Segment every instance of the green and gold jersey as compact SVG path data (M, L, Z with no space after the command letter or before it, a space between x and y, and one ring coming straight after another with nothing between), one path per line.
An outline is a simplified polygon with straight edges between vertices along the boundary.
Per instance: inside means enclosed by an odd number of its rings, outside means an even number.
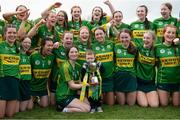
M57 36L56 34L57 38L55 42L60 42L60 44L62 40L62 36L64 32L68 30L69 29L64 28L66 27L61 26L58 24L56 24L55 29Z
M4 21L0 19L0 42L5 40L2 39L4 39L3 36L4 32L4 28L6 24L5 21Z
M163 30L166 25L171 24L175 26L177 26L177 19L173 17L168 18L170 19L165 20L165 19L161 17L159 18L154 20L153 22L155 26L156 36L157 34L157 39L156 44L162 43L163 34Z
M60 45L58 49L54 49L53 54L54 52L55 58L54 65L52 69L51 77L52 81L56 81L57 79L58 70L59 68L62 64L63 63L67 60L66 54L66 50L62 44L61 47Z
M18 55L16 51L16 47L15 45L11 46L5 41L4 41L0 43L0 77L11 76L18 78L20 78L19 67L20 58L19 53Z
M69 96L71 96L76 95L77 91L75 90L70 89L68 85L68 82L72 80L75 82L79 82L80 78L80 70L81 68L79 64L77 63L75 63L75 67L72 67L72 66L69 61L65 61L62 65L59 70L59 80L57 82L56 97L56 101L61 101L59 100L65 99Z
M133 54L128 53L127 48L124 48L121 43L117 43L114 48L115 60L115 71L127 71L133 73L135 76L135 55Z
M32 74L32 79L30 83L31 87L31 90L34 91L41 91L46 90L47 86L47 82L49 78L53 64L54 60L54 55L50 55L46 56L45 57L40 54L40 52L36 51L33 53L32 54L30 58L31 62Z
M94 21L92 22L91 20L90 25L90 27L89 27L92 34L91 36L92 40L92 44L93 43L97 42L95 40L94 33L95 29L98 29L96 28L101 27L106 31L107 26L106 25L110 20L110 16L104 16L101 21Z
M135 43L137 46L142 45L143 45L143 34L148 30L154 30L154 25L151 21L149 24L149 29L146 29L144 23L145 22L139 21L134 21L136 22L132 22L130 25L132 33L133 39Z
M79 54L77 62L82 66L85 61L86 63L86 56L85 58L86 51L88 48L88 47L87 43L83 43L79 41L74 43L78 48L79 50Z
M111 39L115 42L113 43L118 43L117 33L115 32L112 26L111 26L109 31L109 35L110 39ZM130 26L128 24L122 23L113 27L119 32L123 29L125 28L130 30Z
M164 44L159 44L155 47L155 51L157 62L157 66L158 70L157 75L157 83L176 83L180 80L176 78L178 77L177 76L179 72L177 68L178 68L179 64L179 54L178 56L179 52L179 46L174 47L170 45L166 45L163 43Z
M76 42L78 40L79 36L79 31L82 25L83 26L87 26L90 30L90 23L88 21L82 20L81 22L77 21L76 23L76 21L72 22L74 21L70 21L69 20L68 25L70 31L73 32L74 37L73 41Z
M110 16L105 16L105 18L104 16L100 22L98 21L96 21L90 22L90 29L92 32L93 34L94 32L94 30L99 27L104 27L102 28L106 29L106 22L107 24L110 20Z
M30 56L29 56L25 53L21 52L20 55L20 66L19 64L20 72L20 79L23 80L31 80L32 78L31 69Z
M37 31L37 34L33 37L32 44L32 48L41 46L41 43L44 38L48 37L54 40L52 41L54 42L58 41L55 39L57 39L56 34L56 32L54 28L51 30L48 29L46 24L42 24L44 25L41 25Z
M138 49L138 56L137 60L138 59L136 67L136 73L137 77L141 78L143 80L155 80L155 53L154 48L150 49L142 47L144 46L139 46Z
M58 49L54 49L53 54L54 52L56 62L57 64L57 66L59 66L66 60L67 60L66 54L66 50L63 45L60 45Z
M104 68L104 72L100 75L102 75L102 78L106 78L111 77L113 72L114 72L114 62L113 57L114 59L114 52L113 54L114 49L114 45L112 41L108 40L104 40L106 41L102 44L98 42L95 42L92 46L92 48L96 55L96 58L97 62L101 62Z

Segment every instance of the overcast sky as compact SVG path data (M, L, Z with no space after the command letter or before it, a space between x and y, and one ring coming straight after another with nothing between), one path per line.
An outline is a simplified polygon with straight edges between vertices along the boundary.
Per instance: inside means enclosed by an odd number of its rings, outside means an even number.
M110 0L111 2L114 6L116 10L120 10L123 12L124 16L123 22L129 23L133 21L137 20L136 12L135 11L138 6L143 4L147 6L149 10L148 16L149 20L153 21L156 18L160 17L160 5L165 2L170 2L173 6L172 16L179 18L180 6L180 0ZM31 12L29 19L35 19L39 17L40 17L41 12L50 5L54 3L59 0L1 0L0 1L1 9L0 18L2 18L2 14L6 12L8 12L15 11L16 7L17 6L21 4L27 6L30 10L30 14ZM110 11L106 5L102 2L106 0L60 0L58 1L62 3L62 4L61 8L57 9L57 11L61 9L65 10L68 14L70 20L71 19L70 14L70 10L73 5L79 5L82 9L82 18L85 19L89 20L90 17L91 19L91 14L93 7L97 6L101 6L105 12L109 15L110 15Z

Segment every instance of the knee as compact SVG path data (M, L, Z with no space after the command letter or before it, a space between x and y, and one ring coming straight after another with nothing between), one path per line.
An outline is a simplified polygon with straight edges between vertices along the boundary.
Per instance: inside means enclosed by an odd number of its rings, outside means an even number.
M139 103L139 106L144 107L148 107L148 104L146 103Z
M158 103L153 103L149 104L149 106L154 108L159 107L159 103L157 102Z
M5 113L0 113L0 119L3 119L5 115Z
M6 113L6 117L11 118L14 114L15 113Z
M47 105L49 104L41 104L40 106L44 108L49 106Z
M160 102L161 106L165 107L168 106L168 102L161 102L161 104Z

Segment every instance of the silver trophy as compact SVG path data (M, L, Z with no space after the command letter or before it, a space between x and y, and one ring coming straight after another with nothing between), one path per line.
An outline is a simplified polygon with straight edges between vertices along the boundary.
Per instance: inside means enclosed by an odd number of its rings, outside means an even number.
M96 62L90 62L89 65L90 72L92 73L92 77L90 79L90 83L91 85L95 85L99 84L98 78L95 74L96 70L97 72L98 67Z

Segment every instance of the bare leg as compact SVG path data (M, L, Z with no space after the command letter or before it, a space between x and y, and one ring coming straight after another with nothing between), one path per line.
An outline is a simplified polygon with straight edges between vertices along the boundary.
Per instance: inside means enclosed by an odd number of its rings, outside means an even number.
M42 96L40 99L40 106L43 107L47 107L49 104L48 96L46 95L47 96Z
M166 91L162 90L158 90L158 93L160 101L161 106L167 106L169 102L169 93Z
M15 114L16 110L17 100L10 100L12 101L7 101L6 108L6 115L7 117L11 117Z
M149 106L152 107L158 107L159 105L159 100L157 91L152 91L146 94Z
M105 96L103 97L105 100L106 104L110 105L114 105L115 100L114 96L114 92L109 92L105 93Z
M178 92L174 92L172 95L172 101L174 106L179 106L180 104L180 93Z
M127 93L127 104L130 105L130 106L135 104L136 100L136 92L131 92Z
M137 103L142 107L147 107L148 105L148 101L146 95L147 94L141 91L137 91Z
M123 105L124 105L126 100L125 97L125 93L120 92L116 92L116 99L118 103L118 104Z
M6 109L6 101L4 100L0 100L0 119L4 118Z

